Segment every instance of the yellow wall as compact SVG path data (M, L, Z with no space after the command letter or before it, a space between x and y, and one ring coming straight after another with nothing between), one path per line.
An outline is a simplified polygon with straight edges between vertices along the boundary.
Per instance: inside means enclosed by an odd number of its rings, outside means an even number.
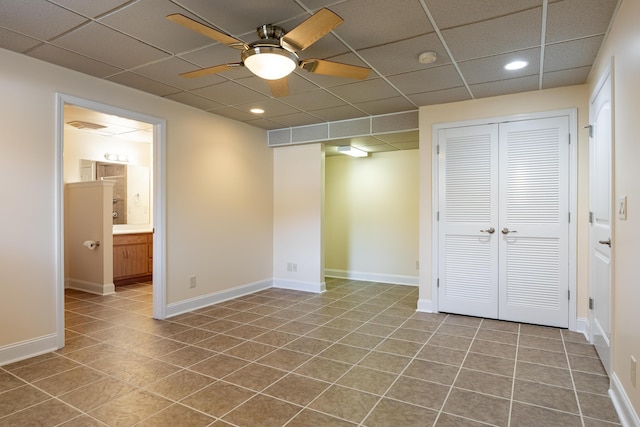
M56 93L62 93L165 119L167 124L166 155L166 217L167 263L165 267L168 303L178 302L237 286L271 279L273 254L273 152L266 144L266 131L103 80L72 71L4 50L0 50L0 119L2 155L0 159L0 193L3 197L0 248L0 324L13 326L0 328L0 364L2 355L16 356L15 348L24 345L38 351L38 343L56 342L56 279L59 257L56 235L56 204L60 197L56 185ZM198 287L189 289L190 275L198 275Z
M366 158L354 158L346 156L334 156L326 158L325 249L327 271L339 277L350 277L409 284L417 284L418 237L419 157L418 150L375 153Z
M639 135L640 99L640 0L623 0L609 35L591 72L588 83L590 95L612 62L614 126L614 200L626 194L628 202L628 220L620 220L614 217L612 289L613 293L612 310L613 375L623 388L636 413L640 413L640 383L634 387L630 380L630 359L632 355L640 362L640 311L638 307L640 300L640 208L640 180L638 169L640 162L640 140Z
M531 92L445 104L421 107L420 112L420 269L419 277L421 304L432 301L432 173L432 128L434 124L464 121L572 108L578 108L578 180L577 227L577 318L587 318L588 314L588 149L588 132L584 127L588 125L588 99L586 85L575 86Z

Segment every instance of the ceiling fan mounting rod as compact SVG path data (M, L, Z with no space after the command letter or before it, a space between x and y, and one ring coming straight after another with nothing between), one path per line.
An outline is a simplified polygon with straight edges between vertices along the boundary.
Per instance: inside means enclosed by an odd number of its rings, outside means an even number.
M286 34L286 31L282 27L275 25L269 24L265 24L257 27L256 31L258 35L261 39L278 39L278 40Z

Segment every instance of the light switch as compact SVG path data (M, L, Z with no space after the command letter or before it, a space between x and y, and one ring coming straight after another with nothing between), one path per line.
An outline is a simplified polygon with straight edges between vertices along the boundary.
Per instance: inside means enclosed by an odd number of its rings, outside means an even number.
M618 219L625 220L627 219L627 197L625 196L620 196L618 199L617 206L616 205Z

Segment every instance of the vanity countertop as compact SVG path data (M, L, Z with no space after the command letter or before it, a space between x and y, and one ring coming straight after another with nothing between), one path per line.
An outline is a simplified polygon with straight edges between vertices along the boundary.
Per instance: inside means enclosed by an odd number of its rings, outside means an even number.
M114 235L127 234L151 233L153 232L153 228L129 228L125 229L114 229L113 232Z

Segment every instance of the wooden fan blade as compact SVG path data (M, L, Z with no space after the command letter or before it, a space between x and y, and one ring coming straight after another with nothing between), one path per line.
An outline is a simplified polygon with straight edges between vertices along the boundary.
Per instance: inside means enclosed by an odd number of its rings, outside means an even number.
M323 8L297 26L283 36L282 40L296 50L300 51L305 49L330 32L344 21L341 17L328 9Z
M369 75L371 71L369 68L351 65L318 59L311 59L302 61L301 68L313 73L325 75L343 77L357 79L366 79Z
M240 40L207 26L196 21L181 14L170 14L166 18L183 26L186 28L233 48L243 50L248 47L246 43Z
M181 73L180 76L187 78L195 78L204 76L218 73L242 66L242 63L231 63L227 64L223 64L205 68L189 72Z
M266 80L274 97L279 97L289 96L289 90L288 81L287 77L276 80Z

